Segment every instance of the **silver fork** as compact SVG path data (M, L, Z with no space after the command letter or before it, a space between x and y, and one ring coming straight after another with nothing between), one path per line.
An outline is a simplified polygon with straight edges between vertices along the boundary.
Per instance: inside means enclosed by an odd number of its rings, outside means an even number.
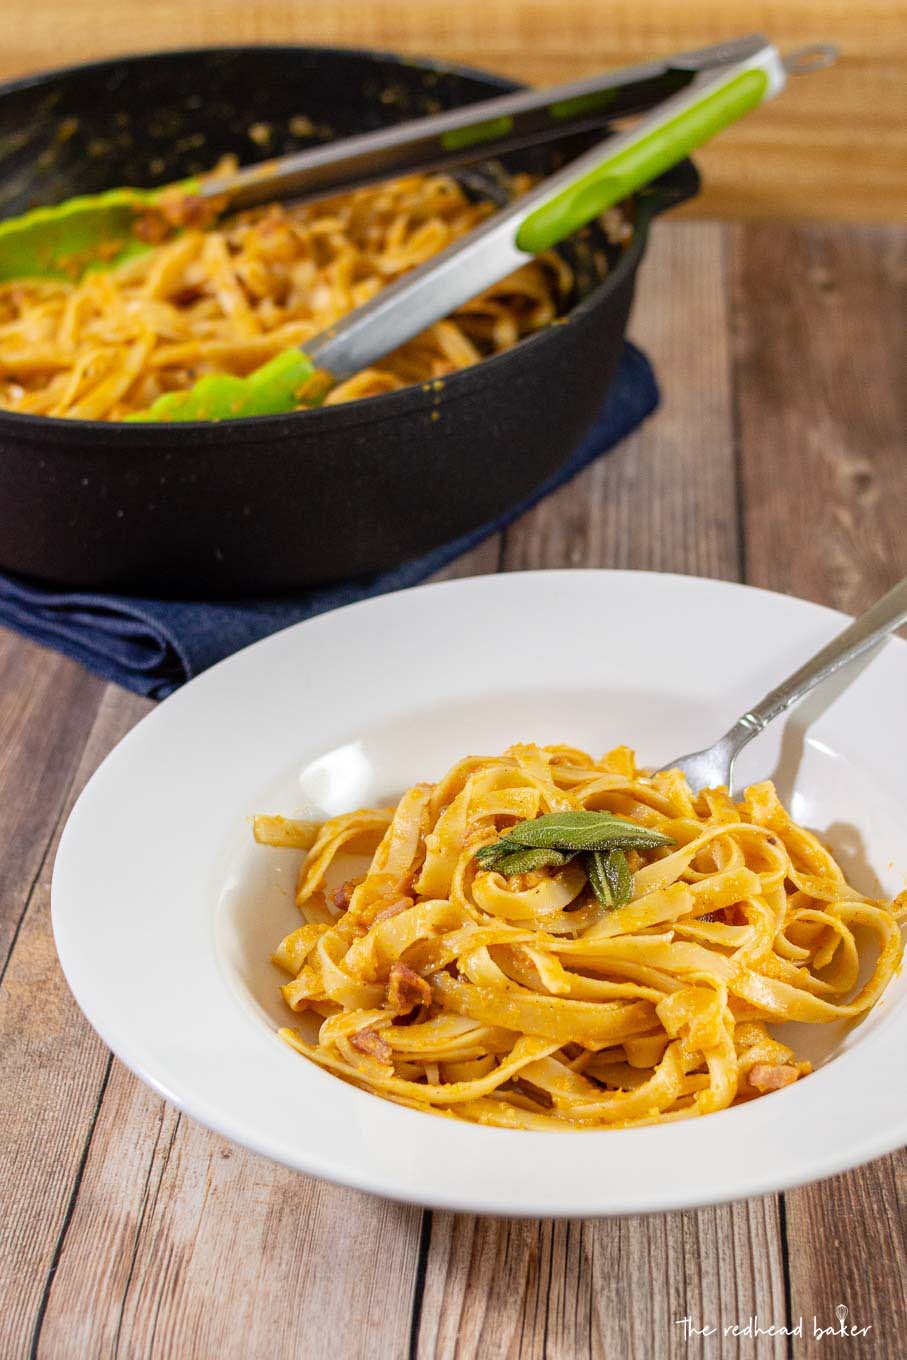
M902 581L870 607L809 660L738 719L728 732L707 748L680 757L660 768L664 770L680 768L693 790L721 786L731 787L734 761L745 745L772 721L800 700L816 686L868 651L885 636L907 620L907 576Z

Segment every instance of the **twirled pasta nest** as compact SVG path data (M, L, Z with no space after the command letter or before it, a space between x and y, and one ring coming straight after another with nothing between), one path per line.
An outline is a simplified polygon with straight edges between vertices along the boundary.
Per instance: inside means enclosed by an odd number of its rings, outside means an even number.
M621 1127L700 1116L796 1082L811 1070L770 1033L769 1025L790 1021L820 1024L859 1017L876 1003L902 958L898 918L907 912L907 893L892 902L870 900L852 888L834 859L813 834L793 823L769 782L753 785L738 804L721 788L694 795L679 770L648 776L625 746L598 760L570 747L519 745L494 758L468 757L435 784L416 784L391 808L350 812L316 827L282 818L256 818L256 837L267 844L308 848L296 895L305 923L281 942L273 961L292 978L281 990L291 1012L320 1024L310 1038L291 1026L280 1033L300 1053L354 1084L400 1104L486 1124L533 1129ZM582 810L608 812L671 839L673 846L627 853L631 875L628 902L609 910L592 891L582 860L511 877L481 866L475 852L520 825L550 813ZM349 853L371 855L366 874L331 890L328 884ZM860 967L874 954L870 977L859 987Z

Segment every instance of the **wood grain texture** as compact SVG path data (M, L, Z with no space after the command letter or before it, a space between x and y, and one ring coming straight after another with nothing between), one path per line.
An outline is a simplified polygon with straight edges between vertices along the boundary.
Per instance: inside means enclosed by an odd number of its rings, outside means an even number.
M886 229L759 226L746 231L730 228L730 273L734 299L736 360L742 459L742 499L745 506L748 581L858 613L907 572L904 514L907 503L907 327L907 235Z
M743 1321L755 1312L780 1321L785 1317L784 1279L776 1201L768 1199L692 1213L602 1222L576 1220L536 1221L481 1219L445 1214L433 1215L417 1352L418 1360L479 1360L492 1356L507 1360L569 1360L573 1357L671 1360L675 1357L715 1360L731 1354L745 1360L785 1357L782 1339L732 1342L712 1338L684 1340L682 1318L717 1326Z
M60 971L53 944L49 906L50 878L62 816L33 886L26 894L25 913L0 990L0 1087L15 1097L4 1102L2 1137L3 1174L0 1178L0 1216L5 1238L0 1275L0 1356L26 1356L39 1323L46 1289L79 1184L85 1154L111 1062L106 1049L81 1016ZM104 755L148 707L147 702L110 688L101 701L94 726L86 726L87 741L66 804L66 811ZM91 680L97 694L105 692L103 682ZM41 714L34 713L31 722L40 724Z
M907 14L901 0L773 0L714 0L695 6L660 0L641 5L625 0L376 0L345 0L344 4L307 5L300 0L154 0L5 0L0 76L14 76L63 63L125 52L233 42L291 41L346 46L369 46L479 65L532 83L549 84L674 51L690 49L753 30L768 32L784 51L820 40L838 43L842 55L835 70L792 81L782 97L729 130L699 155L706 182L704 195L684 211L696 214L775 218L781 216L903 222L907 217L907 186L903 173L907 136Z
M332 1355L357 1360L406 1354L419 1243L420 1211L316 1182L245 1152L179 1115L115 1063L94 1131L80 1191L48 1299L38 1354L51 1360L64 1355L150 1357L164 1355L242 1360L262 1355L277 1360L322 1360L328 1331Z
M795 1360L851 1360L861 1346L876 1360L902 1360L907 1319L907 1242L905 1238L905 1206L907 1202L907 1151L902 1151L820 1184L791 1192L785 1198L792 1312L803 1319L803 1338L793 1343ZM864 1339L815 1336L814 1318L821 1329L839 1326L835 1310L841 1305L848 1308L847 1325L872 1328Z
M672 222L655 225L628 333L647 349L659 376L663 401L657 413L620 446L537 506L505 533L504 569L524 569L551 566L599 566L692 573L734 579L739 569L730 357L723 259L723 228L717 224L683 224ZM695 341L689 331L691 316L696 316Z
M907 572L905 435L907 431L904 234L881 230L761 227L743 231L731 227L730 276L734 306L741 473L748 581L855 612L863 609ZM804 1318L804 1338L793 1343L795 1356L852 1356L859 1341L812 1336L812 1320L834 1327L836 1305L846 1306L853 1324L874 1326L867 1343L874 1357L900 1357L904 1352L907 1318L904 1270L904 1189L907 1155L903 1152L832 1180L785 1196L792 1314Z
M1 632L0 637L0 805L5 810L0 822L0 977L21 919L22 911L58 819L103 688L77 664L25 641L13 633Z

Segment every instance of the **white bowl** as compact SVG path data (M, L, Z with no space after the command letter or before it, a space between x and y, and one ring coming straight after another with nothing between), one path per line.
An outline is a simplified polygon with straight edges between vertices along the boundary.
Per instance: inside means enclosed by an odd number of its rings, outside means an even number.
M74 808L61 841L52 884L53 925L59 956L76 999L104 1040L134 1072L189 1115L243 1145L304 1172L395 1198L461 1210L506 1214L587 1216L669 1210L768 1192L838 1172L893 1149L907 1138L903 1056L907 985L900 975L868 1017L855 1028L790 1026L798 1052L820 1064L816 1072L788 1089L699 1120L629 1130L543 1133L487 1128L412 1111L353 1088L292 1052L275 1034L286 1017L269 953L298 919L291 897L298 856L253 844L250 818L256 811L326 815L394 797L413 781L436 778L464 753L497 753L513 741L566 742L598 753L625 741L652 765L705 744L844 625L843 615L807 603L736 585L676 576L600 571L505 574L424 587L337 610L260 642L205 673L150 713L101 765ZM905 887L907 804L907 645L892 638L874 658L822 690L751 744L738 765L739 783L771 776L796 819L819 832L860 890L892 895Z

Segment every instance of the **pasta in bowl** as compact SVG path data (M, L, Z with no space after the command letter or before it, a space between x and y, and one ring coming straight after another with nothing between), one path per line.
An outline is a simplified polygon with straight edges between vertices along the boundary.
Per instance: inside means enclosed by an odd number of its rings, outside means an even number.
M736 803L723 788L694 795L678 770L649 776L624 746L597 760L573 747L515 745L498 757L462 759L435 784L416 784L393 807L354 811L317 826L281 818L257 817L255 838L266 844L307 849L296 898L305 923L280 942L273 960L290 978L281 991L294 1020L280 1031L292 1048L350 1083L403 1105L487 1125L536 1130L616 1128L689 1119L757 1098L808 1076L810 1064L772 1034L771 1026L789 1021L818 1025L861 1017L875 1004L899 966L903 947L898 921L907 911L907 893L891 901L870 899L851 887L829 850L787 814L770 782L755 784ZM351 851L370 855L366 872L331 888L338 866Z

